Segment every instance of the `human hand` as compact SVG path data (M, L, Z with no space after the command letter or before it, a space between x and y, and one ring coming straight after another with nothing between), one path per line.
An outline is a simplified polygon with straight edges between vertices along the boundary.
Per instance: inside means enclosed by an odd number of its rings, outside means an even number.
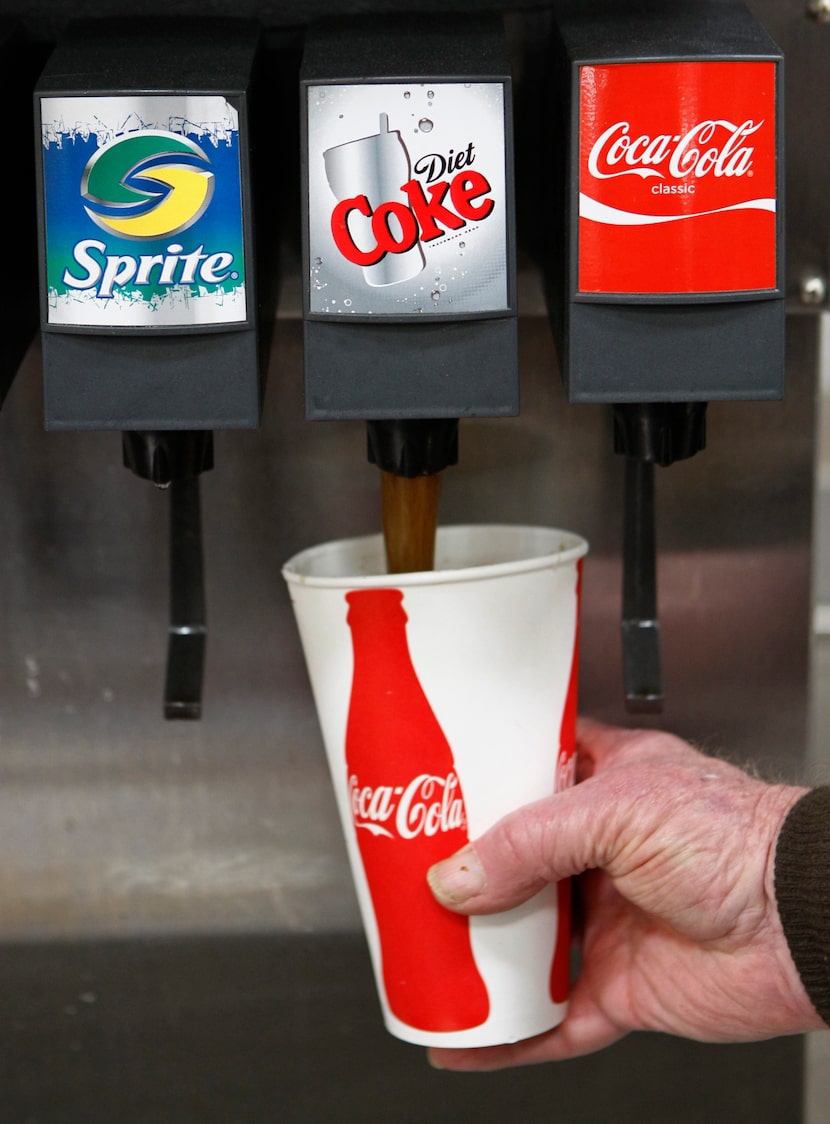
M578 725L578 785L509 814L475 842L430 869L428 881L444 906L464 914L496 913L520 904L549 882L579 873L582 910L581 965L565 1020L551 1031L519 1043L478 1049L432 1048L429 1058L440 1068L483 1070L577 1056L605 1047L632 1030L655 1030L708 1042L750 1041L825 1027L807 996L791 958L776 907L774 891L775 842L786 815L806 789L760 782L728 763L705 756L669 733L618 729L583 720Z

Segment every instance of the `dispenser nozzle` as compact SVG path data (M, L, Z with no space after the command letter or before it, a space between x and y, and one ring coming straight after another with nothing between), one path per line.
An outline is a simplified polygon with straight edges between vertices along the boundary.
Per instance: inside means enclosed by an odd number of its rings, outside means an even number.
M196 475L172 481L170 492L170 546L170 615L164 699L164 716L168 719L197 719L201 717L201 698L207 636L199 479Z
M197 719L201 717L201 698L207 634L206 620L199 475L213 467L213 431L184 430L180 431L125 431L122 435L124 464L140 477L170 490L169 531L170 618L164 700L164 716L168 719Z
M122 444L123 464L138 476L164 488L169 487L174 480L198 476L201 472L213 469L213 434L211 430L165 430L157 431L131 430L122 432Z
M654 463L628 456L625 469L622 633L625 704L629 713L659 713L662 709L663 692L660 647L660 628L657 613L656 574L656 543L654 509Z
M458 418L438 418L434 419L409 419L371 420L367 422L368 460L383 471L409 478L437 473L458 463Z
M657 611L657 581L654 465L667 466L677 460L688 458L705 447L706 402L621 404L614 407L614 432L615 452L626 456L624 511L622 638L625 705L629 713L658 713L662 711L663 693L660 646L660 628Z

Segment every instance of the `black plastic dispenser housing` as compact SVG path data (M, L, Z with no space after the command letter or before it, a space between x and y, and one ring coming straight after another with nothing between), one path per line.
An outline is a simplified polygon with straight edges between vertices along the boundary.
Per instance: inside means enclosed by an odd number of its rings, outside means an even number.
M34 173L32 163L21 157L14 160L10 154L26 154L30 141L29 98L37 75L39 50L29 39L16 21L0 18L0 96L5 107L4 134L12 172L7 191L7 203L14 208L4 232L4 249L10 265L0 308L0 408L13 382L24 354L36 332L38 320L36 235L34 197Z
M559 0L554 5L553 98L551 158L541 190L555 221L546 259L550 311L569 401L613 404L615 449L627 457L624 548L623 639L627 705L633 710L659 710L662 693L657 616L653 468L693 455L705 446L705 412L708 401L776 399L782 397L784 362L783 160L783 59L778 47L742 4L718 0L642 0L632 7L607 0Z
M250 138L251 95L259 46L259 29L251 20L150 20L80 21L71 25L46 65L35 90L41 280L41 318L46 429L54 430L106 429L123 431L123 462L138 475L171 490L171 614L165 716L190 718L200 716L205 627L198 474L213 466L213 430L256 427L260 421L270 309L259 315L258 297L266 288L255 275ZM274 267L268 252L273 239L265 224L258 232L261 268Z
M308 30L301 77L305 379L307 416L311 419L365 419L368 424L369 458L385 471L409 477L436 472L457 461L458 418L515 415L518 411L518 387L511 105L511 81L501 21L493 17L378 17L321 22Z

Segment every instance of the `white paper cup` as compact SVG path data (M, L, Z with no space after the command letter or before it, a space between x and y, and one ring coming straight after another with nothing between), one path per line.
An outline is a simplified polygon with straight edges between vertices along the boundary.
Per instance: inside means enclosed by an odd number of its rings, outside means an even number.
M541 527L481 525L438 528L434 571L387 575L382 535L321 544L295 555L284 567L317 708L386 1026L393 1035L420 1045L482 1046L513 1041L543 1032L561 1021L566 1011L569 952L569 885L550 886L521 907L498 915L464 918L437 905L424 881L428 867L478 835L511 810L563 788L573 780L580 576L587 543L574 533Z

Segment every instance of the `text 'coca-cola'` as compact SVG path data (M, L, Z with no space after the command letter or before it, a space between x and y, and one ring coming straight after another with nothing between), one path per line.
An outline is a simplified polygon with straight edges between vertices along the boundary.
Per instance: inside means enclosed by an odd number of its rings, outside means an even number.
M466 818L457 775L451 772L446 778L423 773L415 776L407 786L361 786L357 775L352 775L349 779L352 815L355 826L367 830L374 835L384 835L390 838L413 839L423 834L430 837L440 833L466 827Z

